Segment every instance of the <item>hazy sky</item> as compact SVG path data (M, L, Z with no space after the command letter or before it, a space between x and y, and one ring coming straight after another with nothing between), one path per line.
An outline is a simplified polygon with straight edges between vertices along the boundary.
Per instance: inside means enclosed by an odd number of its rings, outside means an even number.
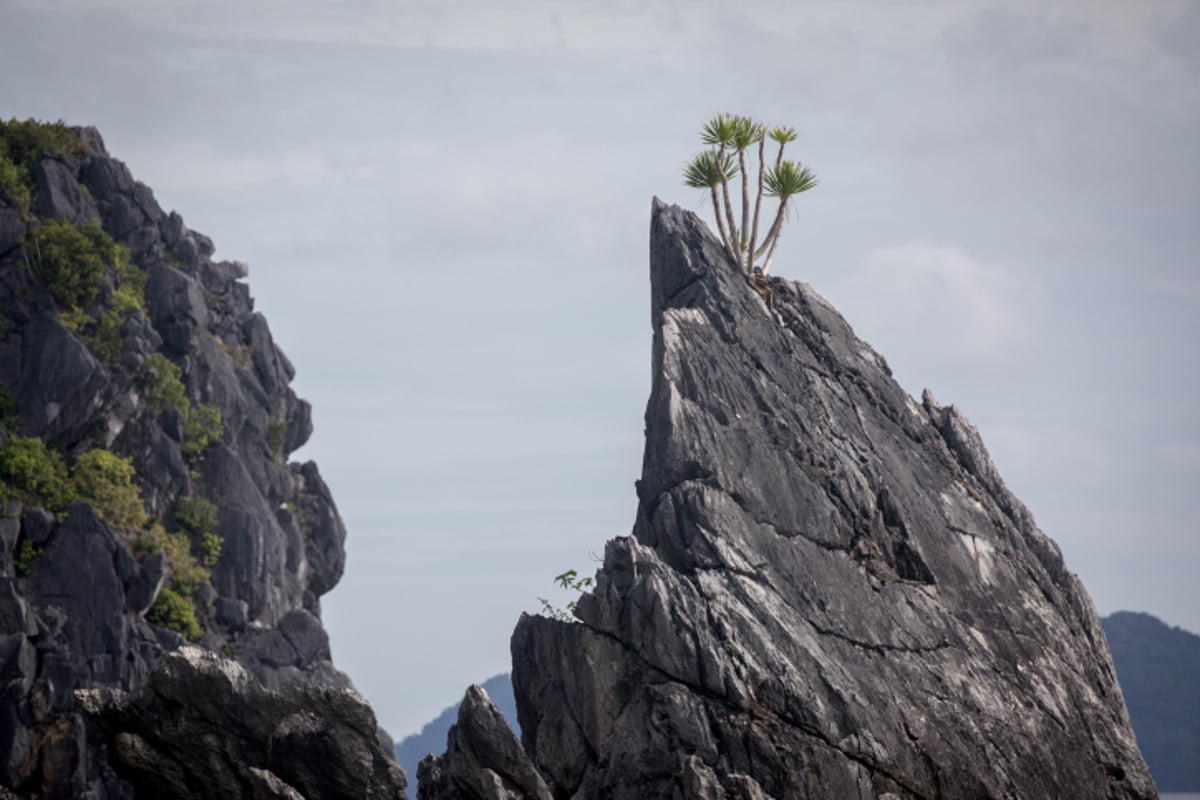
M337 665L349 673L394 735L404 736L460 697L465 685L508 669L508 638L520 612L556 595L550 579L570 566L589 573L606 540L631 529L649 381L648 214L653 194L707 214L710 209L679 179L704 119L725 110L799 128L793 154L819 174L820 188L799 198L774 271L813 284L887 360L911 395L928 386L942 403L957 403L980 429L1002 473L1085 582L1102 614L1132 608L1200 632L1200 420L1196 350L1200 330L1200 2L749 2L740 7L704 0L545 2L240 0L0 0L0 114L98 125L110 151L217 247L217 257L248 262L252 292L298 372L294 388L313 403L316 435L297 456L317 460L349 528L347 575L323 605Z

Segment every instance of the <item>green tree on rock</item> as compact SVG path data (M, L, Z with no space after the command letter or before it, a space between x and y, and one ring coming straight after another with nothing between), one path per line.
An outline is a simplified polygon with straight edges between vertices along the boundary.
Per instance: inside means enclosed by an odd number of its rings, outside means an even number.
M756 261L766 255L760 270L764 275L770 271L791 198L815 187L818 183L812 171L797 162L782 159L785 146L796 139L795 129L788 127L768 128L750 117L720 114L705 124L701 134L702 142L710 147L694 157L684 170L684 181L690 187L708 190L713 204L718 230L726 255L749 277L753 275ZM763 238L759 241L760 221L764 196L779 199L775 217ZM740 217L735 215L729 184L741 175ZM751 202L752 181L747 165L747 150L757 150L758 170L753 182L755 201ZM778 144L774 165L766 165L766 142L768 138Z

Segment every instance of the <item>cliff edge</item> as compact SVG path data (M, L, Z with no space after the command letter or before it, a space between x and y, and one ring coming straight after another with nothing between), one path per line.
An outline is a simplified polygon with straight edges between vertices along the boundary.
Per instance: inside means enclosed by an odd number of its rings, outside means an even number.
M173 746L194 756L238 750L236 719L267 718L287 704L265 707L263 697L297 683L331 694L324 708L345 711L346 718L300 720L312 735L324 729L370 731L348 748L378 761L363 786L391 780L390 792L403 797L404 775L390 772L392 746L332 660L319 601L343 575L345 528L316 464L287 461L312 433L310 406L289 387L295 370L254 308L243 263L215 260L212 242L160 207L152 192L107 152L97 130L14 120L0 123L0 545L0 796L129 798L149 748L158 747L158 768L168 770ZM172 720L137 711L139 701L155 706L154 687L188 696L165 657L190 642L235 661L215 670L240 674L267 693L243 691L223 711L229 732L223 740L185 705L171 705ZM273 752L274 764L287 759L286 740L243 743L242 754ZM256 780L291 792L263 762L242 764L239 781L264 771ZM123 721L154 719L164 728L122 730ZM143 750L128 747L136 734Z

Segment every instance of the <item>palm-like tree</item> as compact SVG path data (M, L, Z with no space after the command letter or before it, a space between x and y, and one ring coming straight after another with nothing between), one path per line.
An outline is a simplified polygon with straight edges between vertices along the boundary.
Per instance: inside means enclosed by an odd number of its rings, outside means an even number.
M732 239L727 231L717 187L727 187L728 181L735 176L738 168L731 155L711 150L706 150L697 155L686 167L684 173L685 184L693 188L706 188L710 190L720 237L729 257L736 262L738 257L732 247Z
M764 275L768 273L780 238L783 222L787 214L789 201L793 196L808 191L818 185L817 179L808 167L804 167L792 161L784 161L780 158L774 168L767 172L764 183L768 196L779 198L780 204L774 221L759 251L754 254L755 259L766 249L766 259L763 264L762 271Z
M752 118L721 113L707 122L702 129L701 141L712 148L697 155L684 170L685 183L691 187L709 189L722 242L729 257L748 276L754 272L754 261L765 253L767 257L762 270L764 274L770 269L791 197L817 186L816 178L808 168L783 159L784 147L798 138L795 129L790 127L767 128ZM763 195L780 199L780 204L772 224L762 242L757 242ZM750 201L750 177L746 165L746 151L755 145L758 151L757 193L752 207ZM728 183L740 173L742 178L741 226L736 223ZM765 144L767 137L779 144L774 166L768 169L765 163Z

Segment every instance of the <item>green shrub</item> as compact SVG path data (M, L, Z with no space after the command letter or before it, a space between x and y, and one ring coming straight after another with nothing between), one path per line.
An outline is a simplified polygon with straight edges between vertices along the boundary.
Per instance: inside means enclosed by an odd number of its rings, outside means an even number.
M34 253L48 287L62 305L81 309L91 304L107 273L107 266L116 264L120 252L115 242L94 221L78 229L66 219L44 220L32 231Z
M222 430L222 417L219 407L210 405L193 408L185 420L182 452L189 464L196 465L201 459L206 449L220 437Z
M214 504L201 497L188 496L179 498L175 510L175 519L180 528L190 536L193 552L205 567L215 566L219 559L223 543L223 538L214 532L217 525L217 510Z
M92 504L103 518L111 524L122 527L135 528L143 524L146 517L143 502L137 487L133 482L135 471L129 458L122 458L104 449L93 449L82 455L72 471L74 489L78 498Z
M287 430L287 424L285 420L271 418L268 423L267 435L266 440L269 447L276 456L282 458L286 444Z
M35 560L45 552L44 548L35 546L31 541L25 540L19 548L15 564L16 573L20 576L24 577L31 573Z
M34 251L51 292L66 309L59 313L59 322L82 338L103 362L110 365L116 362L124 347L123 325L135 310L145 310L144 289L147 275L131 264L128 248L116 242L93 221L77 229L64 219L42 222L33 232ZM105 279L109 266L117 279L108 307L97 321L83 311L95 300L98 289Z
M148 398L152 406L161 411L171 408L176 409L185 418L188 414L189 406L179 366L172 362L160 353L155 353L147 357L144 368L152 381L148 393Z
M78 135L61 121L54 123L43 123L32 120L19 121L14 118L8 121L0 120L0 188L18 208L24 218L28 219L35 187L32 175L32 165L48 151L57 150L77 158L88 156L88 150Z
M189 594L199 586L211 578L211 572L200 563L192 554L190 537L184 533L169 533L160 525L156 525L142 532L143 548L147 552L153 552L152 547L165 555L172 574L171 584L184 594Z
M0 449L0 486L8 499L17 499L56 511L62 510L68 504L71 493L66 466L59 454L47 448L44 442L37 438L13 436Z
M190 640L195 641L201 638L203 631L196 617L194 602L190 597L181 594L170 586L162 589L148 612L146 617L151 623L177 632Z

